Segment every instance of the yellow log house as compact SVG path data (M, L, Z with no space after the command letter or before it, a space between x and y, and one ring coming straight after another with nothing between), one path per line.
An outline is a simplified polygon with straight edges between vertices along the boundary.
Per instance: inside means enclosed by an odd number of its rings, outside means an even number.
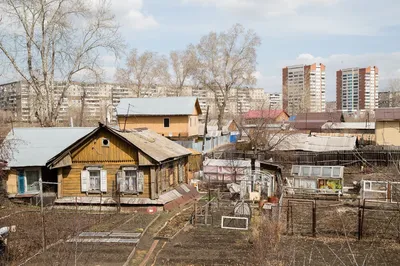
M140 128L147 128L163 136L173 139L192 139L198 137L198 128L199 124L198 117L202 114L200 106L196 97L160 97L158 98L128 98L122 99L117 107L117 117L119 126L121 130Z
M101 197L105 202L114 200L117 193L122 203L131 204L163 204L157 201L162 194L175 188L187 181L188 165L188 158L191 152L183 147L154 132L147 129L128 130L123 132L100 124L99 127L71 145L53 158L48 161L47 167L52 170L57 169L57 177L59 182L57 203L72 203L79 198L80 203L93 203ZM96 200L91 202L91 198Z

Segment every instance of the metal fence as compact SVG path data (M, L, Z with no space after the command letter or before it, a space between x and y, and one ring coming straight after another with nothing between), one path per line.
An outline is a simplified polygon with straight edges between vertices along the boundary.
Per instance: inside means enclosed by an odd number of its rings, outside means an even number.
M362 150L340 151L316 152L286 151L268 151L255 153L251 151L217 152L211 152L207 154L208 157L218 159L245 159L254 158L258 160L272 160L274 163L283 164L314 165L341 165L345 166L370 164L376 166L388 166L400 162L400 150L396 149L388 150L377 149L375 150Z

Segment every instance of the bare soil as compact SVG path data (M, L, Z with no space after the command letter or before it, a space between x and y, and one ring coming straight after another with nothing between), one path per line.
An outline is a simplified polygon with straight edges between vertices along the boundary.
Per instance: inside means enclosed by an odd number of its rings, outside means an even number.
M187 224L191 217L193 210L192 208L188 207L188 208L184 210L175 216L170 220L169 220L164 228L160 230L156 237L165 238L171 238L181 229Z
M20 207L16 206L1 211L0 223L0 227L16 225L16 232L11 232L8 238L8 254L7 261L12 265L17 265L35 254L42 249L42 232L43 234L42 218L40 211L37 207ZM119 216L119 214L107 213L83 212L60 210L52 209L54 210L46 210L44 216L45 232L46 246L55 243L61 239L65 239L77 235L81 232L87 230L92 227L103 228L117 226L117 222L128 216L125 215Z
M232 230L228 230L206 226L199 226L195 227L189 226L179 234L172 241L167 243L157 256L155 265L246 265L248 254L251 247L247 239L247 232Z
M156 216L156 214L138 213L137 213L133 215L133 217L124 223L117 227L114 231L122 231L129 232L142 233L146 227Z
M73 265L105 265L109 266L114 265L121 265L125 262L133 248L133 244L120 244L98 243L62 243L46 251L46 253L40 255L31 260L27 265L33 265L37 266L46 265L66 265L64 266Z

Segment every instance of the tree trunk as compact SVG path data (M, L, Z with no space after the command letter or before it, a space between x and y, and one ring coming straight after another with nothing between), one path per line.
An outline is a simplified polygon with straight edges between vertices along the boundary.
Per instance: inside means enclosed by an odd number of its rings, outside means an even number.
M224 103L218 104L218 124L217 122L218 126L218 130L222 130L224 117L224 113L226 104L224 101Z
M86 92L86 88L83 88L83 94L81 98L81 104L80 117L79 126L81 127L83 126L84 112L85 104Z

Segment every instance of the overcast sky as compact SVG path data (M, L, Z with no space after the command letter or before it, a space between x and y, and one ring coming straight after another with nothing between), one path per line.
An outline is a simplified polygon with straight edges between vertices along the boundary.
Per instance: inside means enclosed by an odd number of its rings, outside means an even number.
M201 37L209 32L226 30L236 23L241 23L247 28L254 29L263 40L258 52L258 85L269 92L281 92L281 68L290 64L321 62L327 66L327 100L335 100L335 71L341 68L374 65L380 68L381 90L384 90L387 80L400 75L400 15L399 17L400 1L396 0L235 0L112 0L113 8L122 26L122 32L130 48L137 48L141 51L150 50L165 54L174 49L183 49L190 43L196 43ZM104 63L112 74L115 62L104 57Z
M172 50L184 49L190 43L198 43L201 37L212 31L220 32L228 29L237 22L249 29L254 29L263 41L258 50L258 65L257 69L258 85L268 92L281 92L282 76L281 78L282 67L294 64L322 63L326 65L327 101L335 100L335 73L338 69L352 67L363 67L375 65L380 69L380 90L386 90L387 80L400 76L400 0L232 0L111 0L111 8L116 15L129 49L136 48L141 52L147 50L153 51L166 55ZM105 70L105 80L112 81L116 67L123 64L123 61L116 61L113 57L104 55L101 60ZM2 79L8 78L4 75Z

